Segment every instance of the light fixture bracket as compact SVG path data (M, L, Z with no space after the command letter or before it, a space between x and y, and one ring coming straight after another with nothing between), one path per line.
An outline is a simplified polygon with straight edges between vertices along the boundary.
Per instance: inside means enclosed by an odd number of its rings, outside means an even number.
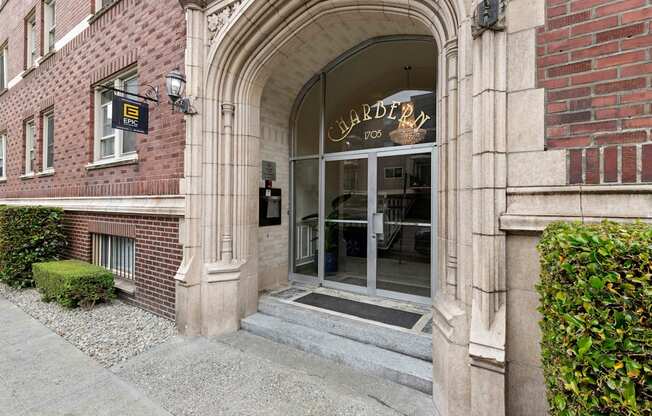
M144 95L137 94L105 85L99 85L99 88L121 94L121 95L139 98L143 100L154 102L158 106L160 102L160 98L159 91L158 87L154 87L150 85L143 85L147 89Z
M475 9L472 30L473 28L473 37L476 38L482 34L485 30L497 31L501 31L505 30L505 11L506 5L505 0L479 0Z

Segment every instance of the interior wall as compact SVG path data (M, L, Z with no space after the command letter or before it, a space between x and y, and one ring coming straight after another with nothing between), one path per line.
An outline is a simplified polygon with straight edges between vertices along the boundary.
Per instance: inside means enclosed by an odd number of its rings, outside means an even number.
M271 81L264 90L261 103L261 130L260 153L261 161L270 161L276 163L276 179L273 183L273 188L280 188L282 193L281 215L282 221L281 225L261 227L258 228L258 239L259 291L274 289L287 284L289 271L289 236L290 224L289 207L290 184L289 161L289 146L290 142L289 115L285 109L285 104L290 98ZM260 187L264 187L264 182L261 175Z

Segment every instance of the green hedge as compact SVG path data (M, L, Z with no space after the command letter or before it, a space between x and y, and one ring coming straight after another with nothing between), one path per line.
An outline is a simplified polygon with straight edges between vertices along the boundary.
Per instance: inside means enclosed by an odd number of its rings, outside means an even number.
M47 302L54 301L66 307L92 307L96 302L108 301L114 297L114 278L111 272L101 267L75 260L68 260L55 262L37 263L33 264L33 273L37 288L42 295L42 299Z
M32 265L34 263L59 259L67 243L62 224L63 211L55 208L35 207L15 207L3 206L0 210L0 280L14 287L26 287L33 286Z
M541 265L541 283L536 287L541 296L542 364L547 387L547 394L552 416L617 415L652 415L652 226L641 223L623 225L604 221L602 224L554 223L546 229L538 246Z

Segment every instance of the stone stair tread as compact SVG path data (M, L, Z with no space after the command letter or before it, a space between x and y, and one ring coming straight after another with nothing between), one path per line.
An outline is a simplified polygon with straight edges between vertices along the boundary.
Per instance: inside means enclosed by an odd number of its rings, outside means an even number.
M395 328L382 324L371 323L358 318L343 316L330 312L291 303L268 296L260 299L259 304L259 311L267 315L274 316L291 323L303 325L309 322L311 328L318 329L336 335L364 343L375 345L381 348L427 361L432 361L432 340L431 336L406 331L401 328Z
M242 322L242 328L247 331L270 339L335 361L373 375L381 377L432 395L432 366L429 362L336 335L286 321L280 318L264 314L259 312L246 318Z

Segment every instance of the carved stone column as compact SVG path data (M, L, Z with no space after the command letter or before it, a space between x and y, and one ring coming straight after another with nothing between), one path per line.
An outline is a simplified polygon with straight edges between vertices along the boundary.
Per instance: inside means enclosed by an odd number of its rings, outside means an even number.
M446 150L447 168L446 220L447 224L446 257L446 292L457 298L457 263L458 259L457 250L458 218L458 144L458 66L457 57L458 51L457 38L448 42L445 46L445 82L447 93L446 118L446 128L447 146Z
M471 361L472 416L488 415L497 416L505 414L505 342L506 337L505 306L506 279L505 272L505 235L499 228L499 215L505 211L506 203L506 33L497 31L487 30L474 40L473 51L474 84L473 93L473 207L473 288L469 353Z
M215 36L228 22L240 1L232 2L215 11L205 11L206 1L181 1L185 8L187 21L186 58L187 92L198 112L197 116L187 117L185 160L185 172L182 189L186 199L186 210L185 223L181 233L184 247L184 259L176 276L177 284L177 325L181 333L192 335L216 335L236 331L241 317L240 286L241 270L244 260L234 257L234 225L235 193L237 176L234 159L236 106L228 101L219 105L214 91L205 91L205 87L214 88L213 84L206 82L210 46Z
M458 222L460 206L458 204L459 121L461 109L458 95L460 75L460 68L458 64L458 42L462 43L460 48L468 47L469 42L463 38L448 41L439 56L440 64L439 84L442 88L441 93L439 125L439 162L438 171L440 175L438 200L438 285L433 301L433 399L440 416L467 416L470 412L469 364L468 349L468 330L466 306L458 297L459 280L457 270Z
M198 112L198 116L186 117L186 143L184 151L184 177L181 181L181 193L185 195L185 214L180 231L180 238L183 245L183 261L175 277L176 283L176 321L179 331L184 334L193 335L201 334L201 277L203 273L203 228L202 207L204 202L203 193L205 139L202 131L205 93L203 89L205 45L205 18L203 10L203 1L180 1L185 10L187 27L186 34L186 63L184 68L187 80L186 91L193 101L193 105Z

